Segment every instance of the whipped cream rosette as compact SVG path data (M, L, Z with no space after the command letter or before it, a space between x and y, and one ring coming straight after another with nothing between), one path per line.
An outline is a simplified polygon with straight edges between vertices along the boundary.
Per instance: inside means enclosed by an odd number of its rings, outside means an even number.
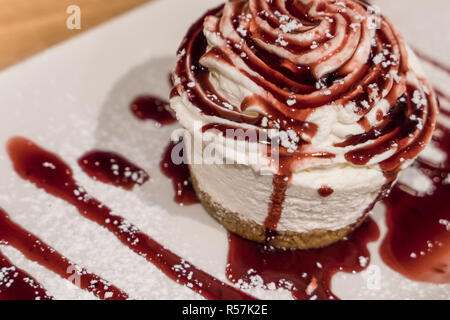
M190 28L178 52L178 63L173 74L174 86L171 97L171 105L181 123L194 138L188 140L193 144L207 129L214 129L220 141L241 140L229 145L238 147L239 142L263 147L258 149L258 162L230 163L226 152L219 153L224 163L191 163L190 168L197 193L208 211L228 229L247 238L280 247L299 248L321 247L339 240L362 222L377 201L390 190L400 171L410 165L430 140L435 124L437 101L421 70L417 59L392 24L373 7L362 1L346 0L235 0L209 11ZM258 134L267 139L230 139L226 132L237 129ZM277 160L273 159L273 144L277 146ZM249 153L249 147L238 152Z

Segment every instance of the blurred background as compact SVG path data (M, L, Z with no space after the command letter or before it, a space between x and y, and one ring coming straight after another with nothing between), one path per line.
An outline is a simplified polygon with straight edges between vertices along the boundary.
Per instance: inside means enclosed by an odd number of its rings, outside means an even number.
M0 0L0 69L3 69L51 46L88 29L138 6L154 0ZM69 16L66 9L73 4L82 8L82 28L69 30L66 26L66 22Z
M0 70L1 70L66 39L74 36L123 13L148 2L165 0L0 0ZM450 11L450 0L369 0L373 3L380 6L385 14L390 17L403 34L408 42L425 52L430 53L444 61L448 59L447 50L450 46L450 23L447 16ZM70 15L67 11L69 7L74 5L81 8L81 29L68 29L66 25L67 20ZM179 0L181 5L186 5L190 0Z

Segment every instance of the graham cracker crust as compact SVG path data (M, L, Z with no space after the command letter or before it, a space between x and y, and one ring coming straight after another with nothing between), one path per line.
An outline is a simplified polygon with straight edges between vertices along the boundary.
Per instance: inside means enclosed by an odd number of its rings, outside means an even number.
M238 235L246 239L270 245L277 248L290 249L309 249L326 247L340 240L364 222L367 214L364 214L359 221L352 225L335 231L320 229L314 230L304 233L299 233L291 231L277 231L270 240L266 240L266 230L265 226L259 224L254 221L242 219L238 213L232 212L213 200L209 194L205 191L200 189L197 181L191 170L192 183L195 191L206 211L229 231Z

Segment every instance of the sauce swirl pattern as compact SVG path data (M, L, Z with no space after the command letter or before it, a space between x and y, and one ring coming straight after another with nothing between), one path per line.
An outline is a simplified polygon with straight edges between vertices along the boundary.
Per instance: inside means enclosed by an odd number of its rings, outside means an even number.
M218 118L245 126L249 125L261 130L273 128L293 132L300 138L296 149L290 151L294 159L312 156L305 149L321 152L342 149L346 156L342 161L364 166L373 159L392 180L405 161L416 157L430 139L434 128L437 105L436 99L426 80L411 68L409 50L392 24L373 7L362 1L348 0L235 0L210 11L191 27L178 52L178 62L174 75L174 87L172 97L178 96L198 108L201 114L212 119ZM321 125L320 121L313 121L311 115L325 106L333 106L351 113L353 118L347 121L359 125L360 131L350 133L331 144L327 150L316 150L314 138Z

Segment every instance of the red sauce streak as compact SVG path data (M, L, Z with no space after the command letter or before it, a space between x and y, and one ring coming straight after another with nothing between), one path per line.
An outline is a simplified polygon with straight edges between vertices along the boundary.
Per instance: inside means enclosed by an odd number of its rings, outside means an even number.
M173 88L175 84L174 83L172 75L172 72L169 72L168 75L168 82L171 89Z
M422 104L416 104L413 99L414 93L420 89L412 85L408 85L405 99L399 99L394 107L386 116L384 122L379 126L369 131L359 135L352 136L342 143L335 145L341 147L362 143L374 139L375 141L369 145L348 151L345 155L346 160L357 165L362 165L366 164L375 156L392 149L394 145L398 146L396 152L389 158L380 162L380 166L389 182L394 181L404 160L414 159L425 147L431 138L435 127L435 122L437 110L437 104L434 95L429 95L424 92L424 99L427 99L426 107ZM424 81L423 86L429 86Z
M142 185L149 179L149 175L142 169L117 153L94 150L83 155L78 161L79 164L85 173L94 179L106 183L121 187L127 190L131 190L136 185Z
M245 282L251 283L251 276L258 276L262 278L265 284L274 283L276 287L288 289L295 299L338 299L331 291L331 280L334 274L339 271L350 272L359 272L369 265L370 254L367 248L367 244L378 239L379 231L375 222L369 218L364 224L348 236L347 240L343 240L328 247L320 249L302 250L289 250L273 249L261 244L247 240L233 234L229 233L229 246L227 278L236 283L241 279Z
M326 185L322 185L320 189L318 189L318 194L323 197L329 197L332 193L333 195L334 190L330 187Z
M48 296L46 290L32 277L24 271L13 265L0 251L0 273L2 277L0 281L0 300L52 300L52 297Z
M445 134L439 137L435 135L434 139L440 149L447 153L447 162L434 167L420 160L416 161L416 166L433 181L434 190L431 194L419 195L409 192L400 185L396 186L385 201L387 208L386 218L388 231L380 249L381 256L386 264L409 279L425 282L438 283L450 283L450 224L446 224L450 219L450 184L444 181L450 173L450 131L442 127L438 127L439 131Z
M94 274L90 273L85 268L79 268L72 262L51 247L35 236L12 221L10 219L6 212L0 209L0 239L4 242L20 251L26 258L43 266L57 274L61 277L75 283L82 289L90 292L100 299L113 300L124 300L128 298L127 294L105 280ZM10 296L24 296L22 297L49 299L44 290L36 281L38 295L32 291L31 287L23 283L28 276L22 272L18 276L19 282L16 288L11 292L6 291L6 297ZM0 284L0 298L2 298L2 287ZM1 264L10 262L2 260ZM53 169L41 169L45 171ZM30 170L28 173L33 174Z
M178 204L183 205L189 205L199 203L199 201L193 187L189 169L185 161L176 165L172 160L175 157L172 157L172 152L184 150L184 144L176 144L171 141L166 148L161 161L160 164L161 169L164 174L165 175L172 180L173 185L175 193L174 199ZM181 156L178 153L177 156ZM181 155L182 158L185 155Z
M264 224L266 228L272 231L276 231L279 220L280 220L283 208L283 205L290 177L276 174L273 179L273 191L271 197L271 201L269 205L268 211L268 215L265 220Z
M150 119L155 121L162 125L171 124L175 122L176 120L171 113L167 110L168 102L156 97L149 95L145 95L138 97L131 103L130 108L134 115L141 120L148 120Z
M228 285L197 268L187 261L173 253L131 224L122 217L111 213L111 209L87 193L73 178L71 169L63 160L56 155L41 148L32 142L22 137L10 138L8 145L8 152L16 172L24 179L30 181L50 194L63 200L76 207L81 215L95 222L108 230L113 234L125 245L134 252L156 266L171 279L183 285L188 285L194 291L209 299L252 299L254 298ZM42 163L50 163L54 164L54 169L44 167ZM184 266L183 270L174 267L179 265Z

